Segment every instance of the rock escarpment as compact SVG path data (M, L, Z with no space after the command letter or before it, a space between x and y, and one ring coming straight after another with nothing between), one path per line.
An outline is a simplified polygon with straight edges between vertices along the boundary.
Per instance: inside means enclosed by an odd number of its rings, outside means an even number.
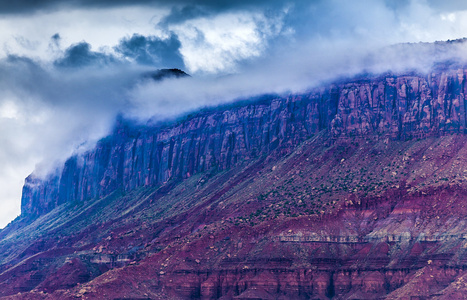
M29 176L24 184L21 209L24 216L36 216L44 214L58 205L69 202L82 201L105 196L118 189L128 191L143 186L163 184L168 181L187 178L197 173L209 170L225 170L240 162L265 155L278 148L286 153L291 151L301 142L321 131L335 139L347 139L353 137L404 139L441 135L448 133L464 133L466 126L466 69L454 69L450 70L436 70L426 75L390 75L373 78L336 83L298 95L280 96L265 96L228 107L214 109L195 114L173 124L137 126L123 120L119 121L112 134L98 143L94 150L73 157L66 161L61 173L44 180Z
M118 191L106 197L91 201L67 203L34 220L21 219L0 233L0 296L17 295L12 299L120 299L124 298L153 299L398 299L422 298L462 299L467 290L464 284L467 273L466 231L467 206L464 200L467 196L467 135L457 134L403 141L372 140L360 138L332 143L321 133L297 146L291 154L274 156L279 148L269 155L239 163L224 171L199 173L175 184L142 187L125 193Z
M17 299L74 299L78 298L115 299L127 298L152 299L462 299L467 291L467 234L467 146L465 100L466 71L462 69L436 70L427 75L384 76L339 82L298 95L280 96L271 95L199 112L172 123L141 126L119 118L112 134L99 142L94 150L69 158L61 173L46 180L29 177L24 188L22 216L0 232L0 295Z

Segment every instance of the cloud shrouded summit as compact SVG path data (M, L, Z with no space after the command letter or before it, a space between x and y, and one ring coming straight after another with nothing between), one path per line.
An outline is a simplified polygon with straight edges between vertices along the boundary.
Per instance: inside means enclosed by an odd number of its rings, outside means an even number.
M23 180L31 171L44 175L74 151L84 151L109 131L117 113L145 121L149 118L168 119L197 109L231 101L235 98L273 92L301 91L340 76L349 76L361 72L403 71L407 69L426 70L437 61L451 59L464 62L466 50L463 43L429 45L425 44L387 46L399 43L455 39L467 36L467 5L462 1L386 0L249 1L190 1L186 0L110 1L97 0L47 1L20 0L0 3L0 144L0 161L3 167L0 174L0 224L4 225L18 214ZM141 75L159 68L179 68L191 74L190 78L152 82Z

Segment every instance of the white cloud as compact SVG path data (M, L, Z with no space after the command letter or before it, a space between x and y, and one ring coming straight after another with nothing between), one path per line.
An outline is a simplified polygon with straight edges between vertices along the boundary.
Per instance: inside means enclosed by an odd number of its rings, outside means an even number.
M274 37L280 33L282 20L278 19L268 20L263 14L259 13L236 12L218 15L212 18L203 17L192 20L170 27L179 37L182 44L181 52L185 59L186 64L190 72L205 72L209 73L230 72L235 71L237 64L243 60L258 57L265 51L269 39Z
M154 34L156 25L164 15L168 13L167 9L142 7L122 7L107 9L75 9L44 12L39 12L32 15L8 15L0 17L0 42L3 46L3 55L0 52L0 57L11 53L31 57L37 57L43 60L51 60L50 38L58 32L62 38L61 45L64 49L72 44L85 40L92 45L94 49L106 48L108 49L117 44L122 37L131 35L136 32L145 35Z
M467 36L467 12L463 6L460 10L440 11L439 7L435 7L428 5L427 1L423 0L411 0L408 6L398 12L398 18L399 22L395 28L400 34L400 38L399 42L430 42L461 38Z

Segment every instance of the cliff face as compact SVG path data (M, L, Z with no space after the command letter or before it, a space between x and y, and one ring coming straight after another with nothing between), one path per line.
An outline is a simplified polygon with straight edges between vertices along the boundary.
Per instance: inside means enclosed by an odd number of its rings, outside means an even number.
M332 143L330 138L321 133L295 147L294 151L284 156L280 147L267 156L241 162L222 172L202 172L175 184L170 183L159 187L148 186L124 193L117 192L103 198L81 203L67 203L34 220L21 220L0 233L0 299L21 299L215 299L464 299L467 292L465 281L467 277L467 206L465 202L467 195L467 135L457 134L403 141L371 140L367 138L346 139Z
M241 161L267 153L281 145L288 144L292 147L325 127L312 115L318 115L317 107L310 98L303 99L302 95L285 99L269 99L263 104L252 104L223 111L215 111L197 116L169 127L158 127L136 128L124 123L120 122L111 136L99 142L95 149L82 155L70 158L65 164L60 176L41 182L32 175L27 178L23 189L22 214L29 215L39 215L65 202L85 200L104 196L120 188L126 191L142 186L160 184L172 179L181 179L189 177L193 174L211 169L223 170Z
M337 136L374 135L381 135L388 134L395 138L404 139L414 137L421 137L437 133L454 132L464 132L466 124L465 97L465 84L466 70L460 69L456 70L434 72L425 77L415 76L394 76L384 77L377 80L344 84L338 86L339 97L337 114L332 116L331 129L333 135Z
M173 179L183 179L207 170L225 170L241 162L267 154L278 148L287 153L291 152L299 143L323 130L334 139L345 139L357 136L375 139L383 137L403 140L414 137L424 137L458 132L463 134L466 127L465 93L467 69L436 71L425 76L385 76L369 79L338 83L303 94L285 97L269 96L227 108L220 108L197 114L171 125L137 127L120 120L113 133L98 143L94 150L67 160L61 173L46 180L39 180L32 175L27 178L23 188L22 205L22 215L36 216L44 214L62 203L80 201L102 197L118 189L128 191L143 186L159 185Z
M23 193L23 216L0 232L0 295L17 299L135 298L146 299L464 299L467 292L467 221L467 145L465 105L466 69L434 71L426 76L385 76L369 79L338 82L303 94L284 97L268 96L197 113L170 124L140 126L120 119L111 135L100 141L93 150L68 159L59 175L43 180L28 176Z

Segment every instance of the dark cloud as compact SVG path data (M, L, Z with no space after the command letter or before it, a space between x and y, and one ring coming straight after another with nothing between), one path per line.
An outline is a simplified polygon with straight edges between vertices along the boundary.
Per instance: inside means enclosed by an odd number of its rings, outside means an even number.
M98 67L134 63L139 65L157 68L176 68L185 69L182 55L180 53L181 44L176 34L171 34L167 39L162 39L155 36L145 36L135 33L132 37L121 39L118 45L114 47L115 52L120 55L115 55L101 51L93 51L90 44L84 41L70 46L62 53L61 57L55 60L54 65L60 68L71 68ZM50 46L52 47L59 48L61 39L58 33L52 36Z
M206 7L202 7L193 5L189 5L185 6L175 6L171 8L170 14L166 16L160 21L158 25L162 27L166 27L173 24L179 24L191 19L202 17L206 17L212 14L212 11L209 11Z
M55 33L50 39L49 45L49 49L53 52L55 51L59 51L61 46L61 37L59 33Z
M335 1L315 0L276 0L274 1L266 0L177 0L17 0L13 1L0 1L0 14L23 14L34 13L40 11L50 11L67 8L102 8L128 6L142 6L163 7L170 8L172 12L161 24L180 21L216 12L231 10L252 9L263 8L268 9L281 8L288 5L304 6L328 4L338 6L343 4L348 5L345 1L341 3ZM445 1L431 0L419 1L420 3L438 11L445 12L463 10L467 10L467 2L463 0L451 0ZM386 6L396 11L401 11L416 0L383 0Z
M32 59L27 57L14 55L10 55L0 61L0 87L2 91L8 90L15 94L22 95L30 93L34 94L40 89L44 90L54 88L49 84L50 80L50 76L39 64Z
M20 0L16 1L0 1L0 14L19 13L30 13L35 11L40 10L48 9L56 5L60 4L60 1L56 0L45 0L41 1L29 0Z
M432 7L439 10L447 12L451 11L466 10L467 10L467 2L463 0L450 0L446 1L432 0L427 0L427 3Z
M184 69L184 64L182 56L180 53L181 44L176 34L171 34L167 39L163 39L153 36L143 36L135 33L131 38L125 38L120 41L119 45L114 48L116 52L121 53L126 58L133 60L142 65L153 66L157 68L179 68Z
M0 14L17 13L31 13L43 10L54 10L62 8L79 7L112 7L123 6L146 5L152 5L162 7L173 7L174 5L185 6L202 6L211 8L217 10L222 10L239 8L252 7L275 4L277 3L282 5L291 1L281 0L272 2L268 0L258 0L254 1L248 0L238 0L234 1L228 0L147 0L73 0L69 1L57 0L16 0L14 1L0 1ZM301 2L303 0L296 1L294 2ZM304 0L303 2L310 2Z
M54 34L51 38L54 42L59 43L59 42L61 39L61 37L59 33L55 33L57 34Z
M100 52L91 51L91 45L85 42L80 42L82 43L75 44L66 49L63 57L55 61L55 65L59 67L73 68L75 67L98 66L106 65L117 62L114 56Z

